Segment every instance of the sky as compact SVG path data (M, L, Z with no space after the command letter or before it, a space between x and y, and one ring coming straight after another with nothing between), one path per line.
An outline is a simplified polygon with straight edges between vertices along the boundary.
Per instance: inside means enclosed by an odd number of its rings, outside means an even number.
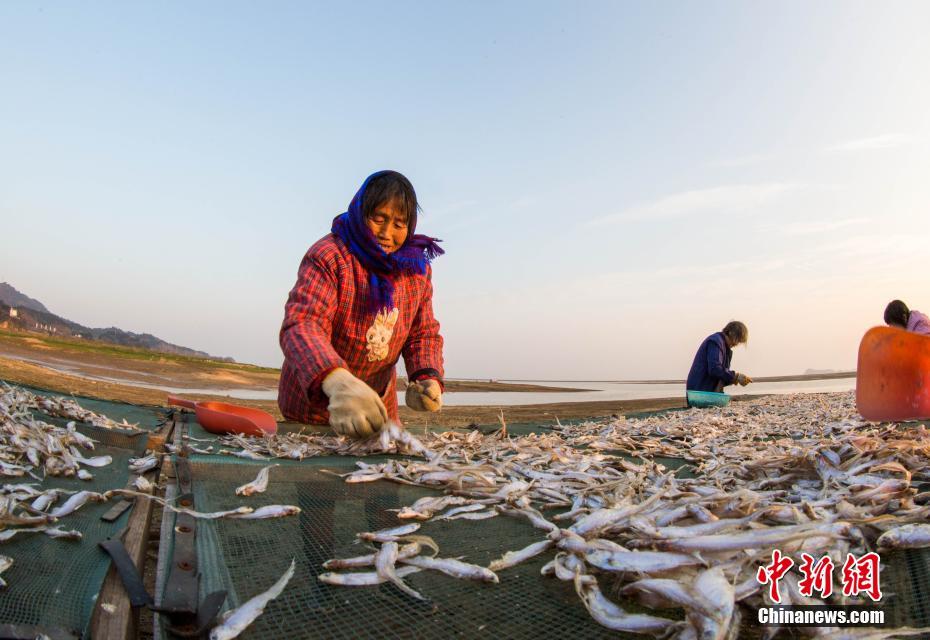
M368 173L390 167L411 178L423 210L417 231L441 238L447 253L434 262L434 309L445 337L446 376L467 378L611 380L684 377L701 340L734 318L750 327L749 345L735 350L733 368L756 376L855 368L859 339L895 297L930 313L926 252L930 243L930 73L930 2L560 2L479 1L466 3L394 2L0 3L0 277L54 312L84 325L152 333L167 341L245 362L278 367L284 359L277 342L283 307L305 250L329 230Z

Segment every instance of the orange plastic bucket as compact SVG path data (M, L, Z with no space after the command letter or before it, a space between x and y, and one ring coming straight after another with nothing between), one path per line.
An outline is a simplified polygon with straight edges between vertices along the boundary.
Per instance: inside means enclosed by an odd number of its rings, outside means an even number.
M891 327L874 327L867 332L860 343L858 358L856 392L857 407L862 416L872 421L892 421L913 420L930 418L930 337Z

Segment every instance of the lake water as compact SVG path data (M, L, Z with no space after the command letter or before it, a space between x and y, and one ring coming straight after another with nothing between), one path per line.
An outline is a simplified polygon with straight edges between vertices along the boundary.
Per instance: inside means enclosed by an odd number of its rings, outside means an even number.
M587 389L592 391L566 392L495 392L447 393L442 396L444 404L452 406L478 405L493 406L505 406L575 402L610 401L655 398L678 397L685 398L685 383L641 383L619 382L551 381L519 381L542 386ZM726 387L730 395L804 393L846 391L855 389L855 377L842 379L814 380L795 382L762 382L750 384L746 387ZM403 404L403 394L399 394L399 401Z

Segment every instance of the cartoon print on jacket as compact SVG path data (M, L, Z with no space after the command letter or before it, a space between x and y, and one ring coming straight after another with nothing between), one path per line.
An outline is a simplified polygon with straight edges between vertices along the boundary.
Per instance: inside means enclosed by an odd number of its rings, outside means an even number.
M396 308L389 312L385 308L377 314L373 323L366 333L366 349L368 352L368 361L384 360L388 354L388 346L393 333L393 330L399 315L399 310Z

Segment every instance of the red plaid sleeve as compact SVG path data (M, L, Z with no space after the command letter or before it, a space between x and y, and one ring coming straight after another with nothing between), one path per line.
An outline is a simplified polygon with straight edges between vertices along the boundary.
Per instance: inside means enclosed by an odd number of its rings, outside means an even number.
M433 313L432 302L433 291L432 284L432 268L427 267L425 290L411 325L410 330L402 351L408 378L412 379L425 370L434 370L441 382L444 375L443 362L443 339L439 332L440 326Z
M285 308L285 315L279 338L286 362L290 365L282 368L282 377L289 378L282 381L281 388L301 391L305 398L316 398L325 405L321 389L322 379L333 369L347 366L345 361L335 350L332 343L333 320L337 310L337 284L339 276L339 254L333 249L316 245L307 252L299 268L297 281L290 293Z

